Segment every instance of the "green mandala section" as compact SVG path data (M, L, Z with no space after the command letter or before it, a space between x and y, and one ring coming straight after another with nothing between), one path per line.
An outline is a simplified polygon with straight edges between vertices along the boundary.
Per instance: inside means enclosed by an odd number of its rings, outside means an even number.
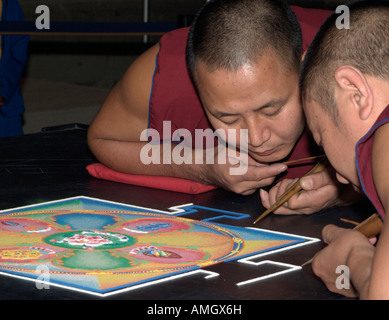
M119 269L125 269L133 267L137 265L136 261L125 259L127 258L115 257L109 252L107 251L76 251L67 257L64 257L59 260L55 261L55 264L68 268L73 269L92 271L97 270L103 271Z
M79 230L75 231L56 233L48 236L43 239L44 242L52 246L69 249L90 250L104 250L117 249L131 246L136 243L136 238L118 233L101 231L87 230Z

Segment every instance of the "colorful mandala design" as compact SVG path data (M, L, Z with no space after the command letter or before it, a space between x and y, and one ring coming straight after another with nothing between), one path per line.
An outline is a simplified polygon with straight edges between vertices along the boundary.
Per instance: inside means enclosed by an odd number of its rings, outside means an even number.
M126 205L113 205L109 203L104 206L98 201L88 201L93 204L85 210L85 205L80 207L80 199L77 206L74 201L60 205L54 204L31 206L24 210L9 210L0 214L0 269L3 273L21 276L32 279L39 279L42 275L36 271L44 269L50 283L92 292L103 293L114 291L157 279L189 271L210 265L278 247L297 243L305 240L291 237L258 236L257 231L193 220L151 212L126 210Z
M50 263L58 274L58 268L65 269L67 274L74 272L78 274L83 273L87 274L91 271L102 274L106 272L126 274L153 272L157 269L183 270L196 265L203 266L225 260L240 251L243 243L239 237L228 230L208 223L180 218L165 217L150 213L124 212L111 212L95 210L91 213L86 210L64 210L49 211L42 210L35 212L22 212L5 215L0 218L0 239L8 238L9 246L0 250L0 267L12 269L14 263L18 270L22 269L21 263ZM30 266L25 266L25 272L31 271ZM94 227L94 229L85 229L86 225Z

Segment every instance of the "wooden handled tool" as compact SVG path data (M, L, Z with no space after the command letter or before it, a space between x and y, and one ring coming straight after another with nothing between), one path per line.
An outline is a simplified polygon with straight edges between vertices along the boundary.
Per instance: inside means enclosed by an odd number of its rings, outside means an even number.
M358 231L365 235L368 239L369 238L379 235L381 231L383 226L383 222L379 215L376 213L370 216L370 217L363 221L355 227L353 229ZM309 264L313 261L314 257L310 259L300 266L303 267Z
M378 235L381 231L383 226L383 222L379 215L375 213L368 218L355 227L354 230L356 230L360 232L366 236L368 238L370 238Z
M287 165L289 166L292 165L300 165L307 162L314 160L320 159L325 157L324 153L323 155L309 157L303 158L292 160L290 160L282 163Z
M302 189L300 182L301 178L299 178L296 182L292 184L280 198L268 209L259 216L254 222L254 224L255 224L276 209L281 206L287 201L294 195ZM320 172L324 170L328 165L329 167L329 161L324 157L310 170L304 175L304 177L314 173Z

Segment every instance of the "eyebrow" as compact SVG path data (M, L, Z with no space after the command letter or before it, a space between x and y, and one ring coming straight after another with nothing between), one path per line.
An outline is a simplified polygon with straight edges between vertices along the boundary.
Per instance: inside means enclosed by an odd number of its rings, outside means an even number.
M264 105L257 108L252 111L256 112L266 108L272 107L281 102L279 101L281 100L272 100L270 101ZM223 117L234 116L238 116L241 114L237 113L230 113L218 111L217 110L213 112L213 115L219 118Z

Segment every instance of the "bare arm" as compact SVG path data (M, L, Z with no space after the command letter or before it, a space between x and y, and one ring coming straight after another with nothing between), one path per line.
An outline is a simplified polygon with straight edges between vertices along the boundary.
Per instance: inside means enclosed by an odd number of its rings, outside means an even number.
M155 67L155 59L159 49L159 45L155 45L138 58L129 68L121 79L114 87L104 102L102 107L92 123L88 132L88 142L91 150L100 162L113 169L121 172L135 174L143 174L173 176L184 178L191 178L199 176L199 174L193 174L194 167L192 172L188 172L186 166L181 166L178 168L174 166L161 164L157 166L149 165L147 166L142 163L140 157L140 152L147 142L140 141L142 131L148 127L149 108L149 101L152 83L152 79Z
M195 180L200 182L207 183L204 165L193 165L189 166L184 164L179 166L172 164L165 165L162 160L159 165L144 165L140 158L141 151L147 142L140 141L142 131L147 128L149 115L149 102L156 57L160 46L155 45L138 58L129 68L109 94L91 125L88 132L88 142L91 150L100 162L113 169L125 173L170 176ZM161 147L161 160L163 156ZM173 150L175 144L171 146Z
M147 128L148 112L148 104L151 87L152 76L155 67L155 63L151 63L158 51L158 47L154 46L147 51L136 60L129 68L124 75L113 88L107 97L97 115L93 121L88 131L88 143L91 150L102 163L116 170L127 173L135 173L140 169L137 157L140 153L133 150L141 149L140 136L143 129Z

